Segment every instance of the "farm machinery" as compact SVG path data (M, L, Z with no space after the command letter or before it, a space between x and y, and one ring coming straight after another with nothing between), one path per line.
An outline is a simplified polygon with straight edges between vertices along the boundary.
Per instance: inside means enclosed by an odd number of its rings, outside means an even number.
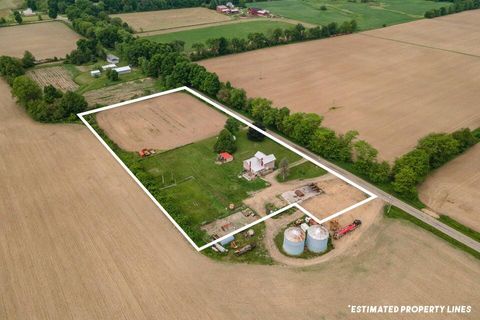
M342 228L341 228L334 232L333 237L333 238L337 240L341 238L347 234L353 231L358 228L361 224L362 222L359 220L357 218L354 222Z

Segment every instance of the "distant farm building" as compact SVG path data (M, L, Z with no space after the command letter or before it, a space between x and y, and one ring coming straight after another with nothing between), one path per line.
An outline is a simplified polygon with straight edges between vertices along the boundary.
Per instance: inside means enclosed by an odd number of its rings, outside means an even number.
M275 162L276 158L273 154L267 155L259 151L255 153L254 157L243 161L243 167L245 171L244 177L249 178L253 178L257 176L267 174L275 169Z
M106 57L107 62L109 62L111 64L115 64L119 63L120 58L112 54L107 54L107 59Z
M110 69L116 68L117 67L116 64L110 64L102 66L102 68L104 71Z
M228 5L219 5L216 7L216 11L219 13L226 14L236 14L240 13L240 11L239 9L234 7L233 4L229 3L226 4Z
M33 12L34 11L30 8L26 8L28 9L22 11L22 15L27 17L29 16L33 16L37 13Z
M94 70L90 71L91 76L94 77L99 77L101 75L101 71L99 70Z
M221 163L225 163L233 161L234 157L230 153L226 152L223 152L219 154L217 160Z
M122 67L119 67L112 69L115 70L119 75L129 73L131 72L131 70L130 66L126 66Z
M248 8L248 13L253 16L269 16L270 14L271 13L267 10L258 8Z

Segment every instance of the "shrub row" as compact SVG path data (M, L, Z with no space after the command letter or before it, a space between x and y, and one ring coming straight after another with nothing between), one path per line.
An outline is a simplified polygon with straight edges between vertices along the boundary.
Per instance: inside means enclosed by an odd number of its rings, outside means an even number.
M468 10L471 10L480 8L480 0L456 0L452 1L438 1L441 2L454 2L450 6L441 7L437 9L432 9L425 12L424 17L427 18L433 18L443 16L460 12Z
M340 25L334 22L322 27L318 26L313 28L306 29L301 23L291 28L287 29L275 28L269 36L262 33L250 33L247 37L247 39L239 38L228 39L224 37L208 39L205 43L194 43L192 47L194 51L190 54L191 60L198 60L211 57L243 52L268 47L296 42L325 38L336 35L354 33L357 29L357 24L355 20L347 21Z

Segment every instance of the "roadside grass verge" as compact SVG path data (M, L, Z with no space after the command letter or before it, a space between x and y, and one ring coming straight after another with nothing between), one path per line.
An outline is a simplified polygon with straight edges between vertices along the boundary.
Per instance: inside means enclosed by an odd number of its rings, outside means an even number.
M389 218L394 219L405 220L418 226L434 234L438 237L446 241L455 247L469 254L478 259L480 259L480 253L463 244L440 231L435 228L416 218L396 207L388 205L384 207L384 215Z
M464 225L450 217L446 215L440 215L440 217L438 220L451 227L471 238L479 242L480 242L480 232L478 232Z

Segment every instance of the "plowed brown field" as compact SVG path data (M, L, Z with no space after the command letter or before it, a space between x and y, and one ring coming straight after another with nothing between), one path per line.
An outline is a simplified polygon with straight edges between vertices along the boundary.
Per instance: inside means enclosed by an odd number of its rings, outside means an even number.
M428 178L422 185L419 191L421 200L437 213L447 215L464 224L480 232L480 143L464 154L453 160L431 174Z
M170 29L189 26L201 25L205 25L218 22L228 21L232 20L229 16L218 13L216 11L203 8L186 8L182 9L178 9L142 12L128 13L113 15L111 17L118 17L129 24L135 31L140 32L159 30Z
M76 48L76 43L81 37L61 22L45 22L40 23L21 25L9 27L1 28L0 33L0 55L5 55L18 57L22 57L26 50L30 51L35 57L38 60L57 57L62 58Z
M109 137L125 150L136 151L146 148L151 148L163 150L167 150L204 139L218 134L225 124L227 117L221 113L207 106L202 102L185 93L177 93L139 102L133 104L104 111L97 114L97 121L100 127L106 132Z
M472 305L472 314L433 315L434 319L479 319L480 293L477 283L480 276L480 262L422 230L398 221L381 220L346 253L316 267L298 269L279 266L232 265L217 263L197 253L87 129L80 125L44 125L32 122L20 107L15 105L7 85L0 80L0 319L301 319L358 319L360 315L348 313L347 305L354 304ZM401 316L405 319L433 319L431 315ZM399 315L381 315L380 319L399 319ZM379 319L378 315L364 314L361 319Z
M463 127L480 127L480 91L477 86L480 81L480 56L471 55L478 52L478 41L471 41L480 37L480 9L469 13L399 25L376 31L271 48L206 60L201 63L210 70L218 73L220 78L246 90L249 96L260 96L272 99L276 106L287 106L296 111L316 112L324 116L324 125L341 132L356 128L360 133L360 137L366 140L379 150L382 158L390 160L411 150L420 138L434 131L451 131ZM450 41L443 31L453 29L458 25L469 26L468 32L449 31L454 39ZM439 36L448 44L448 50L464 51L468 54L444 50ZM414 43L407 43L396 40L401 36ZM428 40L431 33L438 41ZM422 23L421 28L414 28L416 23ZM427 47L439 44L438 48Z

